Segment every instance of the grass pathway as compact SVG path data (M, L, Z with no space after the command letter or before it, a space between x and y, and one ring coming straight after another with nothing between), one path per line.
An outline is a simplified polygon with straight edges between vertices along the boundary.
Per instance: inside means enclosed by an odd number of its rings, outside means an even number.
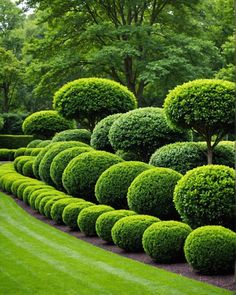
M160 295L172 295L193 294L203 295L232 294L232 292L190 279L147 265L128 259L96 247L62 232L36 219L27 213L21 208L7 195L0 193L0 295L26 295L30 294L37 295L74 295L92 294L97 295L115 294L123 295L140 295L151 294Z

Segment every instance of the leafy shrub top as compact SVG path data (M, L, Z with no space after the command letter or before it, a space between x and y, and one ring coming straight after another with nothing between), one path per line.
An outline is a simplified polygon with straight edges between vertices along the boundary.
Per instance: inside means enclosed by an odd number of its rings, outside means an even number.
M88 144L90 143L91 133L89 130L85 129L71 129L69 130L65 130L58 133L53 137L52 142L65 141L78 141L83 142Z

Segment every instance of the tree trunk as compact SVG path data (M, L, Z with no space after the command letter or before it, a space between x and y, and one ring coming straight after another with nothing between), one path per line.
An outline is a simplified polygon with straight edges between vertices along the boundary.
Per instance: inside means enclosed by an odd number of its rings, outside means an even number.
M213 149L211 143L211 137L209 138L207 138L207 157L208 165L212 164L213 162Z

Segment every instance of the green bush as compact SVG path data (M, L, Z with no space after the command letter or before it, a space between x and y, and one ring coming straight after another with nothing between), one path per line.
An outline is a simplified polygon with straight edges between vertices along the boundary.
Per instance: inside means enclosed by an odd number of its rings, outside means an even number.
M30 178L22 176L20 178L13 183L12 184L11 189L11 193L15 196L17 195L17 191L19 186L20 186L20 184L29 182L29 180Z
M30 156L31 155L32 156L36 156L44 149L42 148L34 148L31 152Z
M50 140L42 140L41 143L40 142L37 146L37 148L43 148L47 146L53 142Z
M5 149L0 149L0 161L10 161L14 160L14 154L16 150L12 149L8 149L4 148Z
M206 165L207 161L206 153L207 151L206 144L202 142L179 142L164 146L155 151L155 152L150 159L149 164L153 165L157 167L163 167L170 168L184 174L188 171L199 166ZM234 154L234 142L222 142L214 149L214 153L213 159L214 164L223 164L227 166L234 167L235 163Z
M200 226L213 224L220 225L227 227L232 227L234 223L235 213L234 214L235 194L235 171L231 168L221 165L207 165L188 171L178 183L174 192L174 201L176 208L184 222L188 223L193 229Z
M47 185L42 182L38 181L38 184L36 184L36 181L34 185L26 187L23 192L23 196L22 198L25 203L29 205L29 202L31 193L32 193L37 190L46 189L53 189L53 187Z
M69 130L65 130L61 132L58 133L53 137L52 142L67 141L79 141L88 144L90 144L91 133L89 130L85 129L71 129Z
M90 143L93 148L97 150L102 150L110 152L114 152L114 151L110 143L108 136L110 129L112 125L121 115L122 114L115 114L108 116L103 119L97 123L92 133L91 140L91 142Z
M145 253L147 254L158 263L173 263L180 262L184 261L184 243L187 237L191 233L191 228L187 224L176 221L162 221L151 225L151 226L146 229L143 235L142 242Z
M56 196L49 196L42 198L39 204L39 212L44 215L50 218L51 218L50 214L51 208L55 201L62 199L71 198L70 196L66 195L60 195ZM47 204L47 208L45 210L45 208Z
M38 144L42 142L42 140L40 139L36 139L32 141L27 145L27 148L35 148L39 145Z
M33 136L25 135L10 135L2 134L4 135L0 135L0 148L17 149L21 147L26 147L29 142L33 140Z
M146 214L155 216L161 219L179 219L178 214L174 206L173 199L173 194L175 186L182 175L174 170L167 168L154 168L143 172L136 177L129 187L127 196L129 208L134 211L141 214Z
M23 200L23 197L24 191L28 186L32 186L37 185L40 183L36 180L32 180L31 178L28 178L28 182L24 182L18 186L17 190L16 195L19 199Z
M17 159L16 167L15 168L18 173L23 174L22 172L23 172L22 170L25 163L28 163L26 162L34 160L34 157L30 156L21 156L17 158L14 162L14 164Z
M96 183L95 190L95 196L99 203L109 205L117 209L123 209L128 208L127 199L127 195L128 189L130 185L135 178L137 176L144 171L153 167L145 163L139 162L131 161L129 162L124 162L116 164L110 167L101 174Z
M142 251L143 251L142 241L142 237L145 230L152 224L160 221L159 219L153 216L143 215L132 215L134 216L130 216L124 217L117 221L113 227L111 232L113 241L117 246L127 251L137 252Z
M114 210L102 214L99 216L96 222L96 232L99 237L105 241L111 243L113 242L112 238L111 233L112 228L117 221L124 217L133 215L137 214L133 211L127 210Z
M24 154L27 148L25 147L20 148L16 149L15 153L14 154L14 159L15 159L20 156L24 156Z
M19 174L15 173L11 173L7 174L2 180L3 180L3 188L6 192L11 193L11 187L14 182L19 179Z
M2 116L0 114L0 131L2 131L4 124L4 120Z
M74 230L79 228L78 227L77 221L79 213L85 208L92 206L96 205L95 204L91 202L84 201L84 202L73 203L66 206L63 211L62 215L62 219L64 223Z
M99 216L104 213L107 212L114 210L112 207L104 205L94 205L96 206L92 206L85 208L79 213L77 222L78 224L79 230L87 236L96 236L96 221Z
M3 117L4 123L3 127L1 131L3 134L22 134L22 128L21 128L23 120L27 117L27 114L25 113L2 113L1 115L2 119ZM21 146L16 146L18 147L13 147L16 148ZM0 141L1 143L1 139ZM23 144L22 146L24 146Z
M25 156L30 156L32 152L32 150L33 152L35 148L29 148L27 147L24 153Z
M39 167L39 175L42 180L47 183L53 185L54 183L50 175L50 167L54 158L62 151L71 147L90 147L86 144L81 142L75 141L69 141L65 142L59 142L55 143L52 147L51 146L44 156L41 161Z
M92 151L92 148L88 147L72 147L58 153L54 158L50 166L50 176L52 180L58 189L63 189L62 178L63 173L66 167L72 159L81 154L85 152Z
M23 166L22 170L22 174L25 176L27 176L33 178L34 178L33 167L34 160L28 160Z
M41 187L43 188L34 191L30 193L29 197L28 198L28 202L31 208L35 210L36 209L35 204L37 197L42 193L48 193L52 192L53 194L57 192L56 191L54 188L49 188Z
M114 153L121 158L126 161L142 161L142 157L138 154L134 152L130 151L129 151L118 150Z
M27 117L24 121L22 125L22 129L24 133L24 134L37 136L43 138L50 138L55 135L56 132L59 132L68 129L75 128L76 126L75 121L65 119L55 111L51 110L46 110L42 111L36 112Z
M137 102L135 96L125 87L114 81L100 78L83 78L67 83L56 92L54 96L54 101L53 105L56 110L66 118L73 118L79 120L88 120L90 129L93 129L96 123L105 117L112 114L121 112L122 113L137 107Z
M203 274L212 275L222 274L233 273L236 256L236 236L235 232L221 226L215 226L211 225L197 228L188 236L185 242L184 249L185 256L188 263L192 266L194 270L199 272Z
M145 108L140 108L121 115L112 125L109 132L109 139L112 146L115 151L120 150L127 152L131 152L136 153L138 158L142 159L143 161L147 161L152 153L158 148L169 143L180 141L186 141L190 136L186 131L174 129L168 125L164 112L161 108L151 107Z
M39 193L34 201L34 206L35 210L39 211L39 207L41 200L45 197L49 196L53 197L58 196L67 196L64 193L59 191L55 189L51 189L46 191L43 190L42 189L40 193Z
M68 193L74 196L80 196L88 201L92 201L96 200L94 191L96 182L99 177L106 169L115 164L124 161L113 154L107 152L101 151L93 151L91 152L87 152L80 155L71 160L64 171L62 178L63 185Z
M81 203L85 201L83 199L75 198L69 198L67 199L57 200L53 205L51 208L51 210L50 214L52 219L58 224L63 224L63 221L62 216L64 208L68 205L72 203Z

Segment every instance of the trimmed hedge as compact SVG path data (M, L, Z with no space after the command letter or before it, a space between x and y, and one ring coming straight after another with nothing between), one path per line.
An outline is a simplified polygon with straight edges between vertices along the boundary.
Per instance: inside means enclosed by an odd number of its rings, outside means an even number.
M22 176L20 177L22 178L20 178L13 183L12 184L11 189L11 193L15 196L17 195L17 191L19 186L20 186L20 184L29 182L30 178Z
M89 147L72 147L58 153L54 158L50 166L50 176L52 180L58 189L63 189L62 178L63 173L66 167L72 159L81 154L85 152L92 151L93 149Z
M124 217L133 215L137 214L133 211L127 210L113 210L115 211L111 211L101 214L96 221L96 232L99 237L105 241L110 243L114 243L113 242L111 234L112 227L114 226L117 221Z
M190 227L186 224L181 222L175 221L160 221L160 222L153 224L145 230L143 235L142 242L145 253L149 255L152 259L159 263L173 263L180 262L184 261L184 243L187 237L190 233L192 231Z
M11 193L11 187L14 182L21 178L20 176L19 178L19 174L15 173L8 173L2 178L1 176L2 185L2 189L9 193Z
M235 171L231 168L221 165L207 165L188 171L178 183L174 192L174 201L176 208L184 222L188 223L193 228L210 224L222 225L226 227L231 227L234 225L235 215L234 209L235 201Z
M39 212L42 214L47 216L46 214L47 212L49 216L51 219L50 215L50 212L51 208L55 201L62 199L71 198L71 196L65 195L66 196L62 195L57 195L59 196L49 196L45 197L42 199L41 200L39 204ZM47 210L45 210L46 204L47 206Z
M29 148L27 147L24 153L25 156L30 156L32 152L32 150L33 152L35 148Z
M65 194L64 193L59 191L55 189L50 190L44 191L42 190L39 194L34 201L34 206L35 210L39 211L39 207L41 200L45 197L50 196L54 197L59 195L60 196L65 196Z
M34 148L31 153L30 155L33 156L37 156L43 149L44 148Z
M190 138L190 134L186 131L175 129L167 124L167 120L165 116L164 112L161 108L153 107L148 107L146 108L140 108L121 115L112 125L109 132L109 139L112 146L115 151L120 150L136 153L138 158L142 159L144 162L148 161L151 154L158 148L169 143L180 141L186 141Z
M47 189L55 189L52 187L47 185L42 182L41 184L39 181L39 184L36 184L32 186L28 186L28 187L24 189L23 194L23 198L22 198L25 203L29 205L29 202L31 193L32 193L38 190Z
M27 148L36 148L39 144L40 143L43 141L40 139L36 139L32 141L27 145Z
M15 159L20 156L24 156L25 152L27 149L26 147L24 147L16 149L15 153L14 154L14 159Z
M30 178L28 178L28 182L23 182L25 183L20 184L17 190L16 197L22 200L23 200L23 198L24 190L29 186L31 186L35 184L36 185L40 184L39 183L37 180L33 180Z
M3 148L5 149L0 149L0 161L13 161L14 159L14 154L16 150L14 149L9 149Z
M72 203L80 203L85 201L83 199L75 198L68 198L70 199L66 199L58 200L56 201L51 208L51 210L50 214L52 219L58 224L63 224L63 221L62 216L64 208L68 205Z
M87 236L96 236L96 222L99 216L104 213L107 212L114 210L112 207L104 205L94 205L96 206L92 206L85 208L79 213L77 223L78 221L78 226L81 232L85 234Z
M22 171L24 164L28 162L29 161L34 160L34 157L30 156L19 156L14 162L14 166L17 172L21 174L22 174Z
M184 249L185 256L188 263L192 266L194 270L203 274L212 275L225 274L229 273L233 273L236 256L236 236L235 232L221 226L215 226L206 226L200 227L194 230L187 238L185 242Z
M25 147L32 141L34 137L33 136L25 135L10 135L0 134L0 148L15 149L17 149L21 147Z
M53 142L50 140L42 140L37 146L37 148L43 148L47 146Z
M36 209L35 204L37 198L40 194L44 192L46 193L50 193L50 191L54 193L55 193L56 190L53 188L47 188L43 187L40 189L36 190L31 193L30 194L28 198L28 202L31 208L35 210Z
M116 164L110 167L101 174L96 183L95 190L95 196L99 203L109 205L117 209L123 209L128 208L127 199L127 195L128 189L132 182L138 175L144 171L153 167L145 163L141 162L129 161L131 162L124 162Z
M77 126L76 125L75 121L70 120L66 119L53 110L45 110L43 111L39 111L32 114L27 117L24 121L22 125L22 129L24 133L25 134L30 135L34 135L43 138L50 138L55 135L56 132L59 132L68 129L74 128Z
M92 133L90 143L93 148L97 150L102 150L110 152L114 152L114 151L110 143L108 136L112 124L122 115L118 113L119 114L114 114L106 117L97 123Z
M65 130L56 134L52 139L52 142L67 141L79 141L88 144L90 144L91 133L89 130L85 129L72 129L68 130Z
M22 173L24 176L28 176L29 177L34 178L33 167L34 160L29 160L23 165L22 169Z
M134 211L141 214L146 214L155 216L161 219L180 219L174 205L173 200L173 195L174 189L178 181L182 176L181 174L171 169L167 168L154 168L143 172L136 177L129 187L127 196L129 208Z
M127 251L137 252L142 251L143 251L142 241L142 237L145 230L152 224L160 221L161 220L153 216L143 215L132 215L134 216L130 216L124 217L116 222L111 231L113 242L119 247Z
M113 154L107 152L101 151L94 151L90 152L87 152L80 155L71 160L64 171L62 178L62 182L64 187L68 193L74 196L80 196L85 199L89 201L96 201L94 191L96 182L101 174L108 168L113 165L123 161L123 160Z
M95 204L91 202L83 201L85 202L74 203L67 205L64 209L62 215L62 219L64 223L74 230L79 228L78 227L77 221L79 213L85 208L92 206L96 205Z

